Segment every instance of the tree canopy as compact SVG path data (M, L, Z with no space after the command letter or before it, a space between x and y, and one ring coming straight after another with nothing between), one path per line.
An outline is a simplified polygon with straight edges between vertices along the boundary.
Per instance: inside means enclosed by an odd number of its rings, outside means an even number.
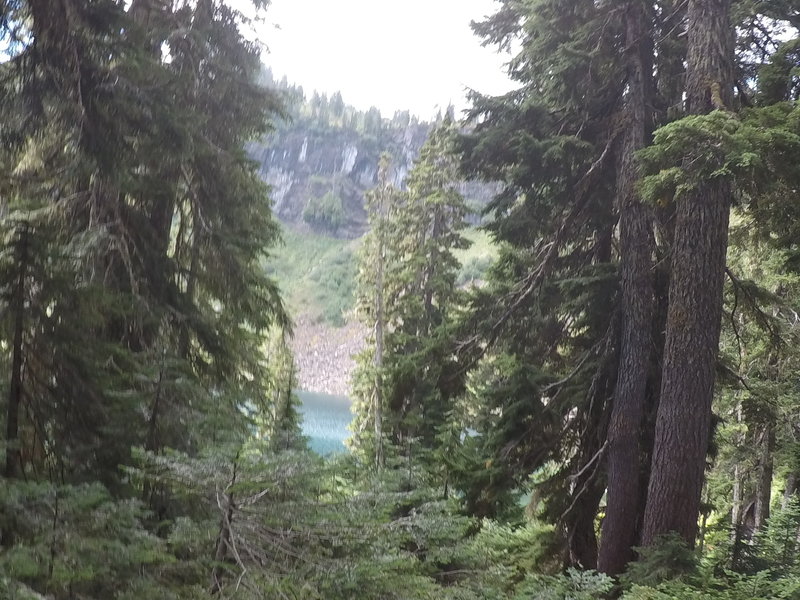
M243 33L249 18L223 0L0 0L0 405L4 427L0 497L0 595L15 598L372 598L707 599L792 598L800 594L800 415L797 392L800 272L796 199L800 185L799 8L794 0L624 0L500 0L497 11L472 27L485 43L513 53L507 68L517 88L501 97L474 95L461 123L449 109L436 123L408 173L384 155L364 208L371 224L358 256L357 313L369 332L353 384L354 416L349 451L322 458L307 447L291 346L292 322L264 261L281 236L266 186L246 150L291 116L380 138L384 122L378 109L356 113L340 97L316 94L295 114L283 104L289 82L277 84L261 64L260 47ZM460 286L461 253L469 246L465 177L499 186L481 221L497 251L491 266ZM343 201L334 190L305 200L306 223L336 228ZM400 111L393 121L406 128L415 118Z

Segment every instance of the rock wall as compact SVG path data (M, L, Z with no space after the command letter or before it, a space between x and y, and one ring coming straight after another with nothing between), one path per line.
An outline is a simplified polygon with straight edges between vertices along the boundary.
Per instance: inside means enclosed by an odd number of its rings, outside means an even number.
M303 212L312 198L319 198L330 192L341 198L344 215L343 223L335 230L327 233L349 238L359 237L367 229L367 217L364 205L364 193L376 185L378 165L381 154L386 151L393 156L392 178L396 186L401 186L430 130L430 124L413 121L401 124L385 119L378 131L370 134L339 124L322 123L308 118L297 118L293 123L285 125L260 142L250 144L249 151L252 158L258 162L261 176L270 186L274 212L283 222L298 223L303 220Z

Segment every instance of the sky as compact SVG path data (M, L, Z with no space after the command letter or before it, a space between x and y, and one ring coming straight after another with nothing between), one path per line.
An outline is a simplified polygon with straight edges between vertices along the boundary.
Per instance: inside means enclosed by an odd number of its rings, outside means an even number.
M376 105L384 116L392 116L396 110L407 110L427 119L451 103L459 110L466 108L465 87L492 94L504 93L513 87L504 75L503 65L510 57L497 54L494 49L481 47L479 38L473 35L469 23L494 12L499 5L492 0L273 0L262 22L253 26L255 35L268 49L263 58L278 79L285 75L290 82L301 85L308 96L313 89L330 94L339 90L346 102L363 110Z

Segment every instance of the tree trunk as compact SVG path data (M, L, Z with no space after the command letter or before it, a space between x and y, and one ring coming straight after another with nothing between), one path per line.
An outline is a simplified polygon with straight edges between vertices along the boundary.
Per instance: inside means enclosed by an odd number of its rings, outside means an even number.
M574 509L574 516L569 519L568 526L568 537L569 559L570 564L581 569L597 569L598 553L598 548L595 530L595 519L604 490L603 485L589 474L586 478L579 479L576 483L576 487L581 486L585 490L577 502Z
M231 490L236 486L239 454L238 451L233 463L231 479L221 498L217 492L217 503L222 513L219 532L213 558L214 564L212 568L210 588L211 594L218 594L223 588L223 564L231 556L229 551L233 546L233 529L234 514L236 507L234 494Z
M736 545L740 537L743 503L744 475L741 464L738 460L734 465L732 487L731 530L731 539L734 544L734 555L736 551ZM736 424L740 426L743 420L742 404L738 399L735 410ZM744 437L741 433L737 433L734 439L734 444L738 447L742 447L745 443Z
M19 268L14 296L13 314L14 322L14 332L12 346L12 362L7 411L6 450L6 459L4 475L8 479L18 477L23 471L19 434L19 417L22 395L23 345L25 298L25 283L28 267L28 225L23 222L19 235L18 242L17 263Z
M761 454L759 460L757 475L757 484L755 506L755 532L760 532L768 520L770 515L771 490L773 474L773 455L775 443L775 428L773 423L769 422L763 426L760 446Z
M384 341L384 277L385 245L384 230L385 226L384 199L383 195L381 195L379 208L380 218L377 260L377 268L375 298L376 311L375 334L376 343L374 360L375 376L374 412L375 462L377 469L382 468L384 464L382 418L383 396L383 363ZM385 194L383 190L379 193Z
M659 4L661 8L656 29L655 36L659 40L655 71L657 78L658 105L657 109L663 122L680 110L683 98L686 54L686 43L684 33L679 24L686 18L686 3L682 0L662 0Z
M672 255L672 267L661 392L642 540L645 545L651 545L659 535L676 532L692 547L695 541L711 422L711 409L721 321L722 295L731 193L729 183L722 181L708 181L678 200ZM719 103L730 107L732 95L732 31L729 20L730 0L689 0L688 12L687 104L690 114L705 114Z
M793 471L788 475L781 503L782 510L786 510L792 497L794 496L797 490L798 480L797 473Z
M147 427L147 437L145 443L145 449L147 452L156 453L160 446L158 438L158 425L159 413L161 408L162 392L164 372L164 359L162 355L154 396L150 411ZM151 477L145 476L142 491L142 501L147 504L154 514L161 514L155 505L155 501L153 489L154 485Z
M626 14L626 45L629 51L628 90L625 102L626 133L624 138L618 184L620 200L620 251L621 255L622 335L620 362L608 435L608 462L607 509L603 524L598 564L599 570L612 575L620 574L632 558L640 516L641 431L645 409L645 398L652 344L650 337L653 308L653 219L650 209L641 203L635 189L637 177L634 153L646 145L650 120L648 112L651 83L652 46L646 35L648 30L644 2L633 0L628 6Z
M605 483L602 477L604 454L607 450L611 402L618 366L619 355L617 342L621 331L620 312L615 310L605 335L604 348L587 397L588 411L577 451L578 456L573 465L577 472L570 477L572 484L570 492L571 504L560 518L566 528L570 564L584 569L597 569L598 549L595 522L601 500L605 491Z
M742 494L743 480L740 464L737 463L734 467L733 478L731 519L731 523L733 528L732 537L736 537L736 530L740 524L742 508Z

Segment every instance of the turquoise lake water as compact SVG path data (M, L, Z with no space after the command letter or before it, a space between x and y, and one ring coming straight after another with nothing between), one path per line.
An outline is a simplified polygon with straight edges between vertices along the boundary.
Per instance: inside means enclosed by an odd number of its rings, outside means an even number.
M301 391L296 391L301 403L300 410L303 416L303 434L308 436L311 449L323 455L347 451L343 441L351 434L347 428L353 418L350 410L351 402L347 397Z

